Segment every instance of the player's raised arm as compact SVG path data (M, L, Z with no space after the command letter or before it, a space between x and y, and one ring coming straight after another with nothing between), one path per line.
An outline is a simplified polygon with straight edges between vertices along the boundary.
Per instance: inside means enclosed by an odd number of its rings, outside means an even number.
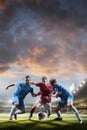
M9 85L5 88L6 90L10 87L14 86L16 84L11 84Z

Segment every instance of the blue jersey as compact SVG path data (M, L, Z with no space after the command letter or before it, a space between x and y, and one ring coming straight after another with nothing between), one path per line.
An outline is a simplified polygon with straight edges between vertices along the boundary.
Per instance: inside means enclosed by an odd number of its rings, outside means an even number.
M59 94L59 97L61 98L68 99L66 98L71 97L73 100L73 96L71 92L63 85L58 83L56 87L54 88L54 92Z
M14 96L16 96L20 99L18 100L23 100L25 97L29 92L32 93L33 91L33 89L31 85L27 86L26 85L24 82L19 82L16 84L17 88L16 93L15 91Z

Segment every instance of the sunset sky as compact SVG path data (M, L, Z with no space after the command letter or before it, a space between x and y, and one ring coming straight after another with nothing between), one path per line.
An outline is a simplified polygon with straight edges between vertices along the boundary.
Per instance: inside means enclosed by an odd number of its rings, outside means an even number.
M10 100L15 88L10 88L6 91L5 89L6 85L22 80L25 75L27 74L31 76L32 80L37 81L41 81L41 76L45 75L49 78L54 77L60 82L64 84L68 87L74 82L78 86L79 83L87 77L87 0L37 0L35 3L35 0L23 0L19 1L15 0L7 0L7 3L1 9L2 5L0 7L0 99ZM38 91L35 86L34 89L36 92ZM31 98L32 100L37 100Z

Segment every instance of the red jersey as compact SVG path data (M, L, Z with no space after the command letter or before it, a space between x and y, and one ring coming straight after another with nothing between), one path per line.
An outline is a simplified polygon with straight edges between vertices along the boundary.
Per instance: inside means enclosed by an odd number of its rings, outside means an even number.
M48 95L51 94L52 90L52 86L49 84L45 85L41 82L37 83L36 82L36 87L37 85L40 89L40 93L41 92L40 98L43 103L50 103L51 101L51 97Z

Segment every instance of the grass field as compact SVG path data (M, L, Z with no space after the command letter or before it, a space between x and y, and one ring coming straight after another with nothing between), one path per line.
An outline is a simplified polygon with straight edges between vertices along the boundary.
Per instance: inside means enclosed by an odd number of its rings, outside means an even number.
M81 116L83 120L83 124L79 124L74 114L63 114L63 120L61 121L56 121L52 120L57 116L54 114L49 117L51 118L47 118L44 120L40 121L37 119L37 115L35 114L32 119L33 120L28 120L28 114L18 115L18 120L14 121L10 123L9 121L8 123L9 114L0 114L0 130L86 130L87 128L87 115L83 114L81 114Z

